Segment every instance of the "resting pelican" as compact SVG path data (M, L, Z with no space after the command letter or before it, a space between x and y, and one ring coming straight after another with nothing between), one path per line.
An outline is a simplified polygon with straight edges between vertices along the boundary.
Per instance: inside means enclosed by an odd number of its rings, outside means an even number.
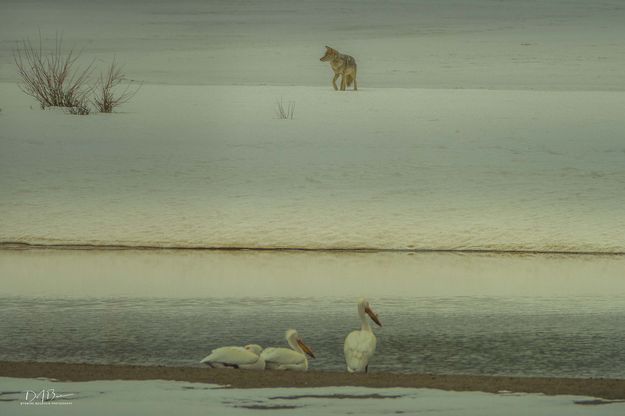
M211 354L199 361L213 368L225 368L225 367L256 370L265 370L265 361L260 355L263 348L256 344L250 344L243 347L238 347L234 346L228 347L223 347L212 350Z
M358 312L361 322L361 330L357 330L352 332L346 337L344 345L344 353L348 372L368 372L368 360L373 356L376 346L376 338L365 316L365 312L378 326L382 326L377 316L370 307L369 302L365 299L360 299L358 306Z
M301 340L296 330L290 329L286 331L285 337L291 349L285 348L268 348L262 351L260 358L265 360L267 370L268 369L306 371L308 368L308 362L306 354L315 359L315 356L311 349Z

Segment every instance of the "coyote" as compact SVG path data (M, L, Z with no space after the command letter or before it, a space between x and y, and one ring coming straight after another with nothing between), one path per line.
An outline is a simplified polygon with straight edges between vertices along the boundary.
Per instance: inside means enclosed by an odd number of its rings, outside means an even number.
M340 90L343 91L353 83L354 85L353 89L357 91L357 84L356 79L357 67L354 57L340 53L336 50L327 46L326 47L326 52L324 56L319 59L322 61L329 61L334 73L334 77L332 81L332 84L335 90L338 90L336 83L337 77L342 76Z

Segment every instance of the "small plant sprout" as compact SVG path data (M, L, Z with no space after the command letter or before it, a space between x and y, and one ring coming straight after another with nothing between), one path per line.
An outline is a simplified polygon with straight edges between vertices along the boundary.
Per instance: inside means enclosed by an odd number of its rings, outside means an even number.
M292 120L294 117L295 102L289 101L285 108L282 98L280 100L275 102L277 106L276 111L277 117L280 119L288 119Z

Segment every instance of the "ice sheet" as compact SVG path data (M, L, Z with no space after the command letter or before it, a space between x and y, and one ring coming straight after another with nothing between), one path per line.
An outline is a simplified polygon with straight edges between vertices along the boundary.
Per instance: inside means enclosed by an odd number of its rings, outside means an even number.
M426 389L411 389L397 388L379 389L352 387L247 389L225 389L219 386L206 384L163 381L121 381L59 382L37 379L0 378L0 411L4 415L40 415L43 411L47 415L126 415L149 414L154 416L175 414L192 415L218 414L223 415L283 414L307 416L344 415L356 414L365 415L427 414L468 416L533 415L566 416L585 415L622 415L625 410L625 403L594 402L591 397L569 396L546 396L535 394L491 394L476 392L454 392ZM66 397L47 401L42 405L26 405L26 391L47 392L54 388L54 395L71 394ZM34 393L29 393L29 399L33 399ZM61 404L64 400L72 404ZM595 405L589 403L604 403Z

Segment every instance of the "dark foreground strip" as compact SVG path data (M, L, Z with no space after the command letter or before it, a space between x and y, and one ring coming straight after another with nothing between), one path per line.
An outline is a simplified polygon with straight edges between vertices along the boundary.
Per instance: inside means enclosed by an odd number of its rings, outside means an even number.
M307 398L326 399L391 399L403 397L402 395L382 395L377 393L375 394L337 394L315 395L303 395L283 396L279 396L269 397L270 400L295 400Z
M524 255L573 255L596 256L625 256L625 251L596 251L554 250L540 250L524 249L516 250L444 248L387 248L365 247L259 247L233 246L200 246L152 245L114 244L49 244L27 243L7 241L0 241L0 250L58 250L81 251L205 251L223 251L282 252L361 253L436 253L481 254Z
M575 404L580 405L590 406L591 405L601 405L617 403L625 403L625 400L610 400L595 399L591 400L586 400L574 401Z

